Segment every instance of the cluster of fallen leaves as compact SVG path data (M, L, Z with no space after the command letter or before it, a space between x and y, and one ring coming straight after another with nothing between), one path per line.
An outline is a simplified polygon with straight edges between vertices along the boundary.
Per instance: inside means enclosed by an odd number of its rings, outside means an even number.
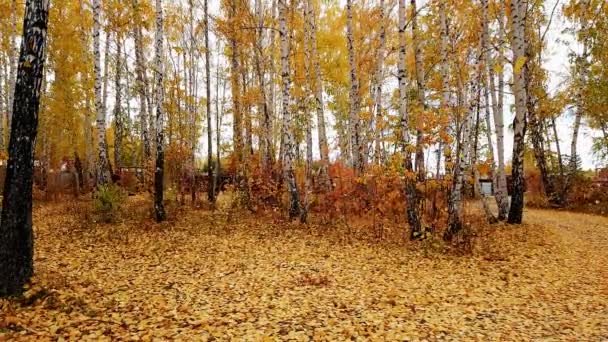
M424 244L387 243L338 238L329 227L292 225L272 217L241 215L235 212L183 211L171 222L159 225L143 218L133 218L111 225L85 223L72 204L46 204L35 207L35 229L36 233L35 276L30 287L21 298L0 300L0 340L151 340L155 339L272 341L341 340L511 340L534 339L599 340L608 338L608 219L588 215L538 211L526 211L527 224L520 227L498 225L490 230L479 231L473 254L465 256L441 253ZM148 206L143 198L131 198L129 211Z

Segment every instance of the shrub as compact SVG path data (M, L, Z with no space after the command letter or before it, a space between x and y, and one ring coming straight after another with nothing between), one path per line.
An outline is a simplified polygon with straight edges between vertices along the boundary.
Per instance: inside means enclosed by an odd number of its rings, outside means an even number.
M106 185L98 188L98 189L95 195L94 206L95 213L98 214L103 222L114 222L118 218L121 208L125 201L125 193L121 187L114 185Z

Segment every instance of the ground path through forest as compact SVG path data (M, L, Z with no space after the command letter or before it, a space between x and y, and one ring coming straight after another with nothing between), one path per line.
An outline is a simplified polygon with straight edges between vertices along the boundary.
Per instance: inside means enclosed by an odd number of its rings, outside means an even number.
M436 243L412 245L342 239L322 227L312 228L286 224L271 218L249 219L234 213L185 212L174 223L160 226L147 222L136 224L130 221L110 226L84 224L80 207L69 205L42 205L35 209L36 243L36 273L33 286L21 300L0 300L0 339L53 340L59 335L68 340L161 339L181 338L188 340L348 340L513 340L536 339L559 340L608 340L608 218L556 211L526 210L525 225L518 227L496 224L494 233L481 233L471 255L459 256L440 252ZM146 206L132 206L133 215Z

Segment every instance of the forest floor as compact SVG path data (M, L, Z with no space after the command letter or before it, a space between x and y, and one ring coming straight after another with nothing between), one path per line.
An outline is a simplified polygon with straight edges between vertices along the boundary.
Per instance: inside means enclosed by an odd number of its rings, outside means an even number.
M31 287L20 299L0 300L0 340L149 340L153 339L273 341L278 340L529 340L608 340L608 218L557 211L525 210L525 225L511 226L499 224L485 230L477 237L471 252L464 255L445 251L440 242L405 242L350 239L325 227L288 224L271 216L253 217L232 212L185 211L171 222L159 225L146 220L126 220L112 225L92 224L80 204L39 204L34 213L36 239L35 274ZM146 211L144 204L134 202L129 208L131 216Z

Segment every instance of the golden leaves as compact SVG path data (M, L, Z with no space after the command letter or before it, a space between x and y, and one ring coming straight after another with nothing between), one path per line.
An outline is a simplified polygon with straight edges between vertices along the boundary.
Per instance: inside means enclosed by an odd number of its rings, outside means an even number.
M527 210L528 225L480 230L474 258L458 257L431 252L433 241L416 246L372 245L355 241L341 242L329 236L327 228L311 225L307 230L276 223L271 217L245 215L230 223L227 212L186 211L169 227L134 218L122 224L83 227L74 204L46 204L35 208L36 250L36 275L22 300L0 300L0 340L228 340L266 341L287 340L439 340L443 339L484 340L532 340L550 336L575 340L598 340L608 328L602 309L607 306L604 284L606 253L604 248L607 219L563 212ZM145 198L135 197L128 203L134 208L149 206Z

